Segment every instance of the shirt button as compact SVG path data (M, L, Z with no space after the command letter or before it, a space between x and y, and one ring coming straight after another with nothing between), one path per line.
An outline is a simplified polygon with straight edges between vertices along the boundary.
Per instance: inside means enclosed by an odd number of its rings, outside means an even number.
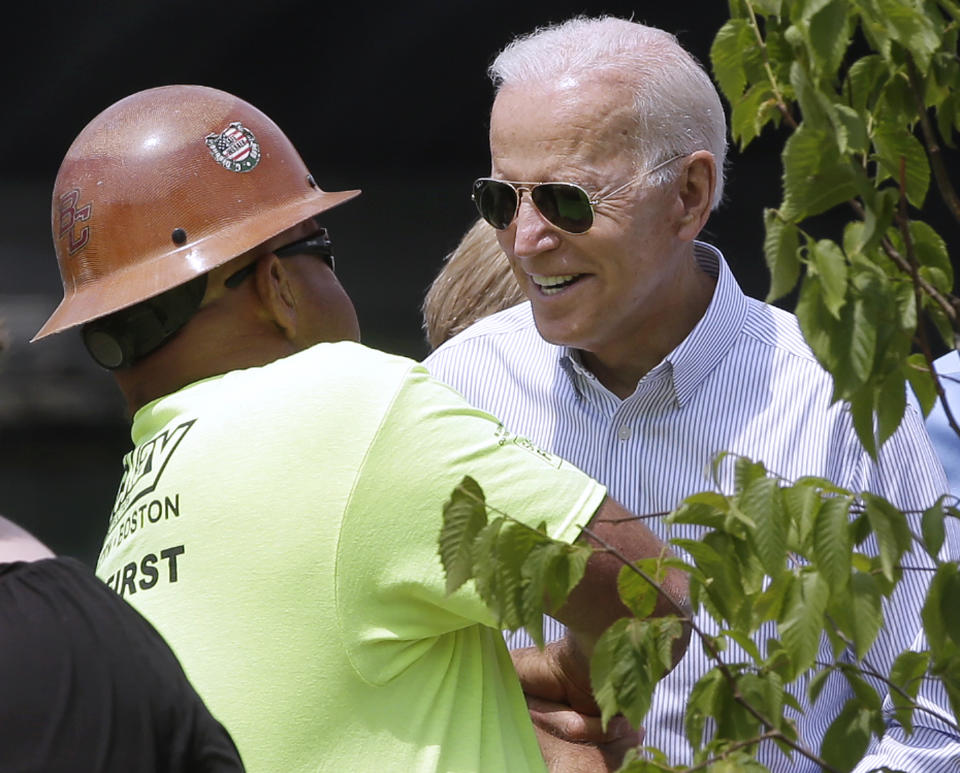
M630 427L626 425L622 425L618 430L617 434L620 440L624 441L630 438L632 431Z

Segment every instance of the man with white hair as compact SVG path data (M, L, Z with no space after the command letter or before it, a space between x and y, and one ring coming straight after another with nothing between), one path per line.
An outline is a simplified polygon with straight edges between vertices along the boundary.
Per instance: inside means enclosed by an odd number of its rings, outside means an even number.
M794 316L744 295L720 251L697 238L722 196L726 135L723 106L708 75L671 34L638 23L608 17L575 19L519 37L502 51L489 69L496 91L490 119L491 173L473 183L473 198L482 217L492 225L529 302L487 317L448 341L425 361L432 374L460 390L471 402L599 479L631 512L653 514L670 512L687 496L708 489L734 490L732 465L722 465L715 483L711 463L723 450L764 462L768 470L792 481L804 475L821 476L853 491L873 491L905 510L923 510L945 490L945 479L917 412L910 407L902 425L874 462L857 440L847 405L832 402L833 383L807 346ZM683 717L693 684L714 665L697 645L659 686L645 724L646 742L680 763L691 759ZM884 675L918 628L928 574L909 571L884 609L888 623L867 658ZM796 695L807 714L796 720L801 742L815 751L853 692L842 676L830 676L813 709L806 695ZM776 771L814 770L820 767L796 754L789 760L769 741L760 750L760 760ZM648 521L660 537L700 538L704 529L687 524L668 533L659 517ZM928 749L916 770L932 771L955 763L947 751ZM875 739L861 769L900 762L897 749L882 758ZM518 669L540 660L531 650L513 650ZM696 623L709 634L719 633L710 616L701 613ZM549 691L530 676L526 692L540 696ZM819 661L834 661L828 641L823 639ZM761 645L776 632L770 624L756 636ZM750 660L735 648L724 654L728 661ZM915 553L910 565L924 568L932 562ZM883 695L887 688L880 679L867 678ZM513 648L531 643L514 635Z

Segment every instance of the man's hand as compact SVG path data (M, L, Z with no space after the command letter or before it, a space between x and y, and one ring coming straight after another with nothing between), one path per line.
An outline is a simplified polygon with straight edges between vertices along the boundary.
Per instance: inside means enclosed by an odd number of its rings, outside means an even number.
M604 773L619 769L627 749L638 746L643 740L643 729L634 730L623 716L612 718L605 732L602 728L600 712L589 690L589 676L585 661L572 639L565 639L550 644L542 651L534 647L515 650L510 652L523 688L542 754L551 773Z

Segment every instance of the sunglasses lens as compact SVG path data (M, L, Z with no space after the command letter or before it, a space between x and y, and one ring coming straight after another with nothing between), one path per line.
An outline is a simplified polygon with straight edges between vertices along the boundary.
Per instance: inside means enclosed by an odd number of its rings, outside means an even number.
M576 185L564 183L545 183L533 187L531 195L536 206L546 219L562 230L577 234L586 232L591 226L593 221L593 212L588 196L584 190Z
M506 229L513 220L517 209L517 193L513 187L508 184L499 181L488 179L481 179L474 182L473 195L474 201L480 214L490 225L499 230Z

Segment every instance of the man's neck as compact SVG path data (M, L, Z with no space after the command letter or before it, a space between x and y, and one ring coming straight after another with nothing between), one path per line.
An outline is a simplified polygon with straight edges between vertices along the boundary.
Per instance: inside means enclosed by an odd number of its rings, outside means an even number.
M625 399L634 393L640 380L683 342L703 317L711 301L716 285L715 280L699 268L695 268L678 297L677 305L664 304L660 314L647 320L647 324L628 340L616 341L601 349L580 352L583 363L607 389L621 399Z

